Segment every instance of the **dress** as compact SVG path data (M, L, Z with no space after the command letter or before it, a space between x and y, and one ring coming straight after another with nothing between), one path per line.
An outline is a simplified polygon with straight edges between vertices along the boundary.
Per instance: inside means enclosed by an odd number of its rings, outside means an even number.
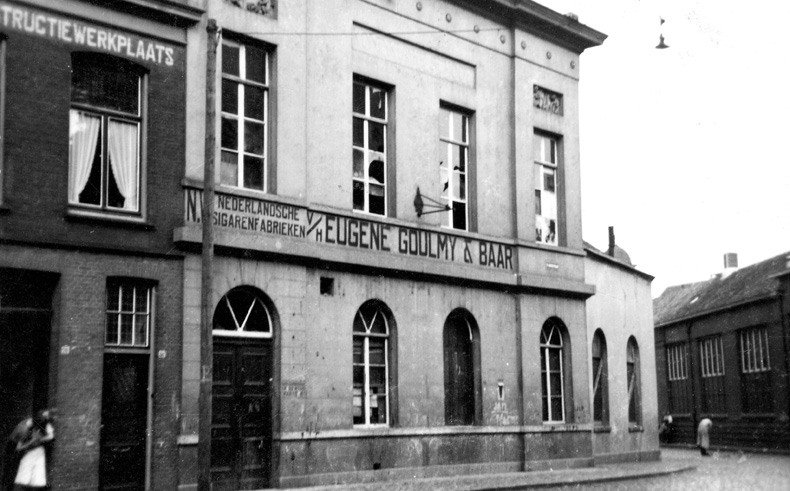
M700 449L702 454L706 455L710 445L709 434L710 429L712 426L712 422L709 418L704 418L699 424L697 434L697 445Z
M20 485L43 488L47 485L46 464L46 453L43 445L39 445L26 451L21 460L14 483ZM46 434L42 439L42 443L54 439L54 430L51 424L47 424L46 429Z

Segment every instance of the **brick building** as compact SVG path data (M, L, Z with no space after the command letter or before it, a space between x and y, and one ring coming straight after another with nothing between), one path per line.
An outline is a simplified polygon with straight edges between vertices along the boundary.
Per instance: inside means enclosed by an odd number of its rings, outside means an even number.
M790 310L790 254L785 253L741 269L737 269L737 256L730 254L725 255L725 271L706 281L669 287L654 301L657 378L660 413L673 415L673 429L667 443L695 443L696 424L705 417L712 419L711 441L713 446L787 450L790 439L790 401L788 385Z
M186 39L184 28L195 23L202 15L186 2L157 2L0 1L0 268L0 432L4 440L14 425L40 408L57 407L56 438L52 454L54 489L176 489L177 483L178 396L180 392L183 257L173 249L172 234L179 221L180 192L184 171ZM1 478L4 484L15 476L4 464Z

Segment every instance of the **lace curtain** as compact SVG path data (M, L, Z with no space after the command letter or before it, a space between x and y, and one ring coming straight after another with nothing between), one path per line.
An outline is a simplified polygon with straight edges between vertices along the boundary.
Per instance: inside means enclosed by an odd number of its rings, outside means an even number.
M123 209L127 211L136 211L138 199L138 125L119 121L110 120L108 136L109 160L116 183L121 194L125 199Z
M91 170L95 155L101 121L99 117L90 116L84 113L72 110L70 114L70 153L69 202L78 203L80 195L86 186Z

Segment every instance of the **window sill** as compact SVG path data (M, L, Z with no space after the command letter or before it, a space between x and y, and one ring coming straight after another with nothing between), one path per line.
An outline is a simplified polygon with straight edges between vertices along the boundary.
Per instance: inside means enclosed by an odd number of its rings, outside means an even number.
M634 425L630 424L628 429L629 433L639 433L644 432L644 430L643 426L639 425Z
M612 429L611 426L607 425L595 425L593 428L593 432L596 433L611 433Z
M91 211L70 208L66 210L65 219L69 221L87 223L99 223L148 231L154 231L155 227L150 223L141 218L114 215Z

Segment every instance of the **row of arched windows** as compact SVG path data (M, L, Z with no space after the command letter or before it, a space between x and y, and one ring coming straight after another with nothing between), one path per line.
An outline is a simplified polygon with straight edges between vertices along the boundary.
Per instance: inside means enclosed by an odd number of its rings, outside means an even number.
M369 300L356 311L353 322L353 384L352 388L353 424L360 426L390 425L391 421L391 390L394 361L394 317L385 303L378 300ZM445 320L443 335L445 406L445 425L471 425L481 423L481 404L480 343L478 327L472 314L463 309L455 309ZM548 423L566 423L569 400L568 330L560 318L552 317L542 325L539 342L542 409L542 420ZM230 291L220 301L214 313L214 336L272 337L273 325L270 301L251 288L239 287ZM606 425L609 419L608 361L606 340L602 330L598 328L592 340L593 401L593 421ZM639 353L636 341L633 336L628 339L626 366L629 408L628 415L630 424L639 424L641 411L639 371Z

